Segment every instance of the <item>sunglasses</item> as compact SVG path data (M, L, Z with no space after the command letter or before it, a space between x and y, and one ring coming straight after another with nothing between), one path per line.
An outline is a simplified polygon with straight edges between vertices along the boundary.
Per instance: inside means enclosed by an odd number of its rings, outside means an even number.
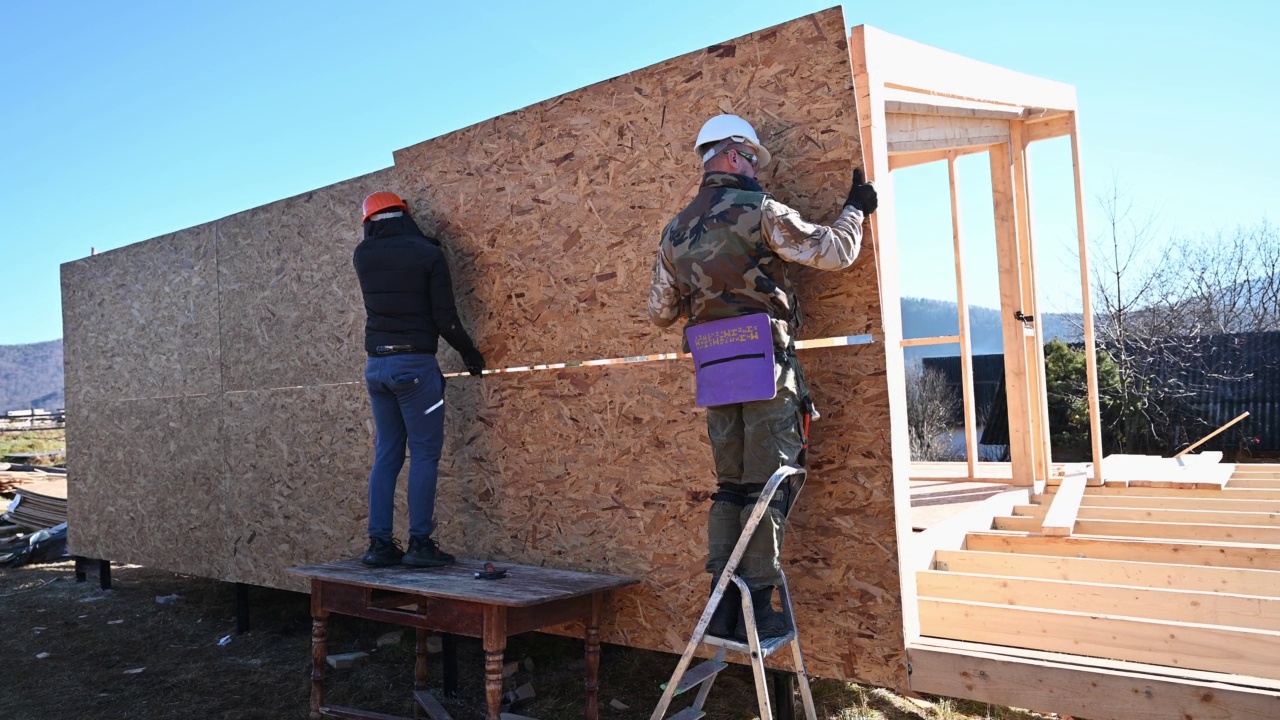
M755 154L738 149L735 149L735 152L740 156L744 158L748 163L754 167L757 162L757 157Z

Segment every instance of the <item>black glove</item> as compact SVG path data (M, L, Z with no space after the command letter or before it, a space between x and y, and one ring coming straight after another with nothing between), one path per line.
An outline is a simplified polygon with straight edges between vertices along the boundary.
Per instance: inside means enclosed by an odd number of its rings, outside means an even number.
M475 376L479 376L485 368L485 361L483 356L476 348L472 348L460 353L465 366L470 375Z
M874 213L878 205L877 193L873 184L865 182L865 176L862 169L854 169L852 186L844 205L855 207L868 216Z

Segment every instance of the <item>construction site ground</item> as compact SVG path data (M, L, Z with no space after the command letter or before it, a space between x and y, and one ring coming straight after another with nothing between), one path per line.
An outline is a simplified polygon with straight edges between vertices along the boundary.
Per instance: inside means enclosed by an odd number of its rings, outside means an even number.
M311 629L307 595L261 588L250 588L251 632L236 635L233 586L225 583L132 566L112 567L113 590L102 592L92 571L86 582L75 583L72 562L0 570L0 652L7 673L0 691L0 716L14 720L112 719L302 719L308 717ZM412 633L406 632L398 643L378 648L378 639L397 628L335 615L330 628L330 653L368 652L370 661L350 669L328 671L329 697L334 703L405 716L411 715L414 656ZM512 711L541 720L582 717L582 641L532 632L512 638L507 659L523 663L507 681L507 691L529 683L537 693L533 701ZM820 717L843 720L1030 720L1056 717L975 703L933 698L909 699L878 689L831 681L813 684ZM605 645L601 665L601 719L647 719L677 658L673 655ZM483 717L483 655L477 640L459 640L459 697L442 700L447 710L458 720ZM723 673L708 702L708 718L723 720L754 717L754 693L747 667L735 667ZM441 687L440 655L430 656L431 688Z

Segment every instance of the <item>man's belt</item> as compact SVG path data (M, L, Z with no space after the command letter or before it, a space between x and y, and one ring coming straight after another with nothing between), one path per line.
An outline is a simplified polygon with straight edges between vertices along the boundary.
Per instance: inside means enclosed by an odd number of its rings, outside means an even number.
M418 348L412 345L380 345L375 347L374 351L370 353L373 356L383 356L414 353L421 354L431 354L431 351L424 349Z

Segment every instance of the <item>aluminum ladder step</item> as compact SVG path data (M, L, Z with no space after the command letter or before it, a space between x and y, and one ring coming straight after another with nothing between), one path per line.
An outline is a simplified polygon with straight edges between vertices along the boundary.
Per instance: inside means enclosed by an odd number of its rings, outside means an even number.
M796 632L794 628L783 636L768 638L761 638L760 643L762 657L767 658L779 650L789 646L796 636ZM702 639L701 644L717 647L750 655L751 651L748 642L740 642L736 640L707 635Z
M677 685L674 694L678 696L696 686L711 678L729 665L722 661L708 660L685 673ZM661 689L666 690L670 682L661 684Z
M706 715L706 711L692 707L689 707L669 717L668 720L698 720Z

